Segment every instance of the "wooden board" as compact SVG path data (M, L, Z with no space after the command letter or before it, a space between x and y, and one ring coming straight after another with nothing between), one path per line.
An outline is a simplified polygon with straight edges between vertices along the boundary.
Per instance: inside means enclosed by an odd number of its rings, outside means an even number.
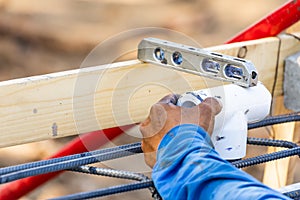
M284 59L289 56L299 51L300 51L300 42L298 38L293 36L292 32L291 35L280 35L279 37L281 41L280 47L280 51L278 57L277 78L275 83L274 92L275 97L273 99L273 115L278 115L282 114L291 113L292 111L285 108L283 103L283 90L282 86L284 73ZM284 186L287 184L288 176L290 172L289 168L291 157L266 163L264 176L262 181L269 186L273 188L279 188ZM294 135L295 122L278 125L273 126L273 133L274 139L293 141ZM281 150L280 148L275 148L271 147L267 149L269 153L276 151Z
M292 34L296 32L299 32L300 30L300 21L298 21L298 22L294 24L285 31L288 33L292 33Z
M291 173L289 166L290 164L291 157L286 158L266 163L265 168L264 176L263 179L263 183L273 188L280 188L286 185L287 183L288 178L288 174ZM289 123L281 124L273 126L273 131L272 131L274 140L275 139L282 140L293 141L294 137L294 134L295 122L291 122ZM290 113L293 111L288 110L284 107L283 100L283 96L279 96L273 99L274 105L274 115L277 115ZM269 147L268 149L268 153L283 150L283 148L275 147Z
M282 95L283 95L283 87L284 67L284 62L285 58L296 53L300 51L300 40L293 36L293 34L289 35L281 34L283 35L279 35L280 40L281 40L279 57L278 58L278 68L276 69L278 74L277 73L277 77L276 84L274 89L275 96ZM299 33L293 33L296 35Z
M147 116L150 106L165 95L171 92L178 93L214 86L222 83L192 75L134 61L129 61L105 66L100 66L45 75L7 81L0 83L0 147L78 134L96 130L138 122L142 120ZM208 49L230 55L244 57L251 60L256 66L260 75L260 79L270 91L273 87L278 53L279 39L275 37L258 40L213 47ZM282 45L292 36L287 36L281 40Z

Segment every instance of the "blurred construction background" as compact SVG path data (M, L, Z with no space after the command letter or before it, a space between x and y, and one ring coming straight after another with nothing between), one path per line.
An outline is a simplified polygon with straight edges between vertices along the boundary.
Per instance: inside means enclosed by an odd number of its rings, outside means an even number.
M283 0L262 1L258 0L247 1L233 0L168 0L164 1L158 0L144 1L138 0L40 0L0 0L0 81L47 73L79 68L84 59L93 48L102 41L119 33L131 29L145 27L158 27L170 29L183 33L195 40L205 47L221 44L241 30L256 21L287 1ZM43 199L82 191L86 191L122 182L105 178L82 175L74 175L70 173L66 173L23 198L27 199ZM41 142L0 149L0 167L45 158L55 152L72 138L61 139ZM146 189L141 191L113 196L104 199L152 199ZM263 173L263 166L246 169L260 181ZM268 129L262 129L252 134L258 136L268 137ZM266 152L266 148L250 149L249 154L259 154ZM115 143L124 143L125 138L120 138ZM290 178L299 181L299 176Z

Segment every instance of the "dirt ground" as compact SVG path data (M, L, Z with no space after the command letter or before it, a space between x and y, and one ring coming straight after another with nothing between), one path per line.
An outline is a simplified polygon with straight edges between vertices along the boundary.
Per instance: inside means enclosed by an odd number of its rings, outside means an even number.
M196 41L204 47L221 44L241 30L262 17L287 1L283 0L262 1L258 0L247 1L233 0L224 1L220 0L168 0L164 1L156 0L149 1L135 0L45 0L41 1L35 0L0 0L0 81L5 80L78 68L91 50L101 42L122 32L138 28L149 27L156 27L170 29L183 33ZM127 182L108 178L77 174L66 172L28 195L21 199L44 199L82 191L86 191ZM0 167L42 159L56 152L74 137L39 142L0 149ZM114 168L143 172L150 175L150 170L145 166L142 156L136 156L130 160L126 159L104 163L103 165ZM146 190L133 192L100 199L151 199L150 193ZM245 170L261 181L263 173L263 165L247 169ZM123 144L137 140L125 135L114 140L114 144ZM249 155L258 155L267 151L265 147L249 148ZM268 137L269 132L264 128L249 134L261 137ZM293 174L291 179L299 181L300 177ZM135 59L135 55L130 55L125 59ZM125 42L123 45L133 46Z

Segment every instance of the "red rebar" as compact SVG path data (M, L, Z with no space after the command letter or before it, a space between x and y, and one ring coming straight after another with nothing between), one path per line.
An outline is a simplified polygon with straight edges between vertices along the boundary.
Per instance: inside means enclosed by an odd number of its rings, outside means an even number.
M226 42L227 43L231 43L244 41L257 39L274 36L278 35L278 34L298 21L299 21L300 17L300 1L298 0L290 0L282 6L268 15L264 18L255 23L238 34L231 39Z
M118 127L93 132L82 135L69 143L57 153L49 158L48 159L70 155L94 150L105 144L109 141L113 139L123 133L123 131L127 130L134 125L127 125L129 126L124 126L120 128ZM1 188L0 193L0 200L11 200L18 199L27 194L39 186L58 175L64 171L58 171L60 172L55 172L26 178L15 181L7 184Z

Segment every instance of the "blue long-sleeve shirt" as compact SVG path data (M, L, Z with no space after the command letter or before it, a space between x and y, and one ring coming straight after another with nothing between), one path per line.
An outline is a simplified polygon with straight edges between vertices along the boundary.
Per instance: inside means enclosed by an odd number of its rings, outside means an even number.
M153 169L152 176L155 185L163 199L168 200L186 199L189 200L202 199L207 200L211 199L224 200L231 199L229 200L237 199L241 200L246 199L254 200L263 199L289 199L289 198L270 188L255 179L251 176L241 170L237 169L228 162L219 157L218 153L212 148L210 137L201 127L190 124L184 124L174 128L165 135L159 146L157 154L157 161Z

